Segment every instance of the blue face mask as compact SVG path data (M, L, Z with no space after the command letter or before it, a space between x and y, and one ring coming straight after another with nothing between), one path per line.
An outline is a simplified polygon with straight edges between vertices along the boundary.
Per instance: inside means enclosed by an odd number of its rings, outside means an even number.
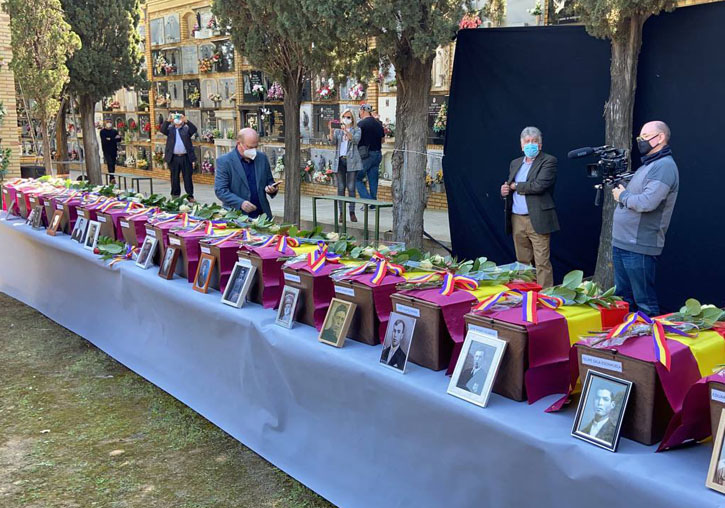
M539 148L538 144L534 143L529 143L524 145L523 151L526 156L530 158L535 158L539 153Z

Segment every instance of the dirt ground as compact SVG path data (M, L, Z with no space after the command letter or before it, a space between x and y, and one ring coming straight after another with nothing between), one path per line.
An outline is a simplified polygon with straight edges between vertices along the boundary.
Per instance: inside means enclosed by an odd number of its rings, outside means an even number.
M165 507L191 508L214 507L330 507L329 503L260 457L186 406L124 367L83 339L49 320L34 310L0 293L0 507Z

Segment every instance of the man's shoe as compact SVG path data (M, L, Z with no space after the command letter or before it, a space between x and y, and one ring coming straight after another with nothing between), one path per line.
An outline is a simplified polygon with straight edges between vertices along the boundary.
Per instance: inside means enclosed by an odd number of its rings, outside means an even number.
M338 222L342 223L344 220L344 214L340 214L338 220Z
M354 212L350 212L350 221L353 222L358 222L358 220Z
M191 197L189 197L188 200L190 203L194 203L196 202L195 198Z

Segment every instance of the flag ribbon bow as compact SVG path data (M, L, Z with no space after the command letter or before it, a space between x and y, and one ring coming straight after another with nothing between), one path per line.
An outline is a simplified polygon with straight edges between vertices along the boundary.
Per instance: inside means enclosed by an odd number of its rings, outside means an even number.
M605 338L609 339L623 335L631 328L637 324L644 324L651 325L652 329L653 344L655 353L656 360L663 364L669 372L671 364L671 357L666 338L666 333L672 333L687 337L694 337L697 333L688 333L681 330L676 327L676 323L660 318L651 318L640 311L628 314L623 323L611 329Z
M318 273L324 267L327 262L334 263L340 263L340 255L330 252L327 244L323 241L319 241L317 250L310 252L308 255L307 263L314 273Z
M169 215L163 214L154 221L154 225L159 225L175 221L179 219L187 219L188 224L188 215L185 213L180 213L178 214L173 214Z
M393 263L386 257L378 252L375 252L371 258L371 260L361 265L346 273L343 278L350 278L365 273L369 267L374 266L374 271L369 281L376 286L379 286L388 274L399 276L405 272L403 266Z
M472 291L478 288L478 283L475 279L461 275L456 275L448 271L438 271L427 275L408 280L411 283L416 284L420 284L432 281L436 279L443 279L443 285L439 293L444 296L450 296L456 289L460 289Z
M78 191L74 191L70 193L63 201L64 204L69 202L71 200L76 196L78 195Z
M125 202L112 198L111 198L98 210L102 213L104 213L111 209L118 208L124 208L124 211L127 211L133 208L130 206L137 203L129 202L125 203Z
M158 210L157 208L153 207L143 207L140 209L136 210L133 214L128 217L128 219L132 219L140 216L146 214L153 216Z
M298 247L299 243L296 239L289 236L285 234L276 234L269 237L260 247L272 247L276 250L281 253L285 252L287 247Z
M109 267L110 267L123 260L131 259L133 255L138 251L138 247L133 247L129 244L126 244L126 250L124 254L120 254L113 257L113 260L109 263Z
M518 299L520 296L520 302L522 305L522 320L529 323L538 323L537 309L539 305L554 310L564 305L564 300L558 297L541 294L535 291L507 290L486 298L476 305L473 310L478 311L485 311L490 310L495 304L502 303L509 299ZM518 300L515 304L519 304Z
M228 234L215 239L209 242L209 245L216 246L221 244L232 239L240 237L242 241L250 241L250 235L248 229L241 229L236 231L235 231Z

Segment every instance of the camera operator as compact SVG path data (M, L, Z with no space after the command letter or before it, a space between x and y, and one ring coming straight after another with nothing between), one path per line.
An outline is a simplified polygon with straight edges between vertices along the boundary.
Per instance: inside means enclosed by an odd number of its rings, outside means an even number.
M612 241L615 282L617 294L630 304L630 310L639 310L650 316L659 315L659 309L655 286L655 271L657 259L664 247L666 231L669 225L679 189L679 174L669 146L670 128L662 121L651 121L643 126L637 141L642 163L626 187L620 185L612 190L613 198L619 203L614 212Z
M526 127L521 133L520 138L521 146L524 156L513 160L510 165L508 179L501 187L501 194L506 200L506 232L513 235L514 244L517 261L528 264L532 264L536 267L537 283L543 287L553 286L553 270L550 260L550 234L560 229L553 199L554 184L556 180L557 158L542 152L542 133L537 127Z

